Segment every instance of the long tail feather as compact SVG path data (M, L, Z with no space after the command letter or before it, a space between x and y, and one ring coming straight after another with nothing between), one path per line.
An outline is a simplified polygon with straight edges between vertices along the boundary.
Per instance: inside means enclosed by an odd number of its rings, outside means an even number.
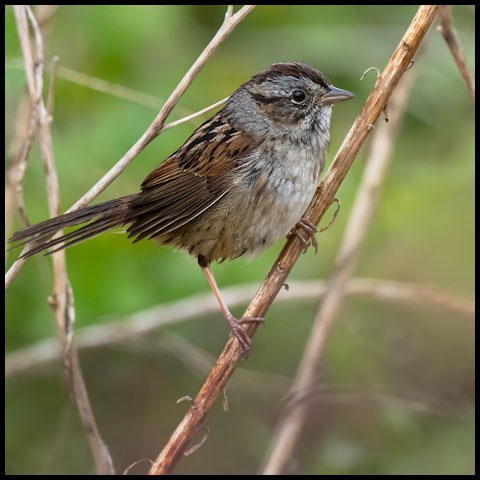
M131 195L88 207L50 219L14 233L8 243L20 241L22 242L11 248L16 248L33 241L42 242L21 256L29 257L37 253L67 241L68 242L47 253L48 254L71 246L129 222L126 219L130 202L136 195ZM65 228L80 225L87 222L91 222L78 229L55 239L49 240L55 233Z

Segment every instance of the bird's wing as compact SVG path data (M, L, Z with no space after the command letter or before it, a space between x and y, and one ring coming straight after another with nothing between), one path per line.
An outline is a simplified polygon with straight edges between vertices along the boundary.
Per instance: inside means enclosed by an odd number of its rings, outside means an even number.
M258 142L234 128L220 111L197 129L181 147L150 174L143 182L141 192L132 200L126 222L131 224L127 230L129 237L136 237L135 242L147 237L152 238L176 229L195 218L227 194L232 182L231 174L240 159L248 155L258 146Z

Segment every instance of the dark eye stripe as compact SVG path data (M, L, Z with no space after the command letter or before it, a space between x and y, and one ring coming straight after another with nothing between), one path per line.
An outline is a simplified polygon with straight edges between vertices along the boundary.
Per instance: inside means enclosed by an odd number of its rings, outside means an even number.
M279 96L271 97L264 96L260 94L255 93L251 95L253 97L255 101L265 104L268 104L274 102L283 98L284 97L277 97Z

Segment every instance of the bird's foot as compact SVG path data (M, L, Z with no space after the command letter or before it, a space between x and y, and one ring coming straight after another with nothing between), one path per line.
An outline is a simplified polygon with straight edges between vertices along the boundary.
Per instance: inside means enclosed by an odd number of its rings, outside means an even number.
M316 254L318 251L318 243L316 239L315 234L317 230L316 226L309 220L305 218L301 218L293 228L290 232L290 235L296 236L301 242L304 248L303 253L306 252L309 245L309 239L314 249ZM305 237L303 232L307 233Z
M251 339L248 333L242 326L243 324L250 323L264 323L264 319L257 317L244 317L239 320L230 313L230 314L225 317L231 329L231 333L236 337L240 344L243 350L242 355L242 359L247 359L249 355L251 347Z

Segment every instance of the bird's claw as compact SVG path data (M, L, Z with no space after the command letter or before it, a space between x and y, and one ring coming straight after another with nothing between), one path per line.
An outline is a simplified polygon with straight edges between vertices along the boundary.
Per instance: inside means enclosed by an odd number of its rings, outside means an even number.
M231 334L236 337L242 348L242 358L247 359L249 355L251 347L251 339L248 333L242 326L242 324L251 323L264 323L264 319L257 317L244 317L239 320L230 314L226 319L231 329Z
M317 230L316 226L309 220L305 218L301 218L297 223L291 230L290 234L296 236L301 242L304 248L303 253L306 253L307 249L309 245L309 239L314 249L316 255L318 251L318 243L316 239L315 234ZM303 237L302 231L306 232L307 238Z

